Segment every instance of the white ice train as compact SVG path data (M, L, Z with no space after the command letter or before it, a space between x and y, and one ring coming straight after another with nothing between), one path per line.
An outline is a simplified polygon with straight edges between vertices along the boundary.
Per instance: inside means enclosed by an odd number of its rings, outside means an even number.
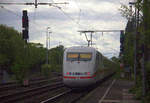
M93 84L97 82L98 80L102 79L106 76L114 72L114 71L111 66L112 66L112 62L111 62L103 56L102 55L102 54L95 49L91 47L87 47L80 46L76 47L71 47L66 49L64 53L63 66L63 81L66 86L75 88L88 86Z

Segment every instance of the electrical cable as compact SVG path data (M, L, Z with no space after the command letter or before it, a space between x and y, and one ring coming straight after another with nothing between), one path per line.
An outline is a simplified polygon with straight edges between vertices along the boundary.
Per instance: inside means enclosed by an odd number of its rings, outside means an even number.
M57 7L62 13L70 19L72 20L70 21L72 21L76 24L80 26L83 26L78 22L80 21L77 21L69 15L67 14L69 13L67 13L60 7L56 5L52 5L53 7ZM12 13L17 16L17 17L22 18L22 17L13 11L10 10L5 8L4 6L0 6L2 8L6 10L11 13ZM37 23L33 22L30 22L36 25L35 28L37 27ZM39 29L35 29L38 30L39 32ZM54 2L54 0L51 1ZM80 10L80 12L81 12L81 11ZM35 19L35 18L34 17L34 19Z
M78 22L80 22L81 10L76 0L74 0L74 1L79 9L80 9L79 16L79 18L77 22L76 21L75 19L74 19L65 12L64 11L62 8L57 8L60 10L62 10L60 11L64 13L63 14L73 21L75 23L79 25L80 26L82 25ZM120 52L114 49L110 48L111 49L116 52L118 52ZM51 1L55 2L53 0ZM103 36L103 32L102 35ZM113 52L112 54L114 54ZM86 38L87 40L87 37ZM105 38L103 38L103 39L104 39ZM116 53L116 54L117 54L118 53Z
M82 10L79 6L79 2L78 4L77 0L73 0L77 6L79 10L78 19L78 23L80 22L81 12Z
M85 26L84 25L82 25L78 22L75 19L68 15L62 8L58 8L66 17L68 17L71 21L77 25L82 27L85 28ZM87 26L87 25L86 26Z
M77 25L85 28L84 26L79 23L80 22L80 18L81 10L79 7L79 6L77 7L80 9L79 16L77 21L66 13L62 8L56 5L50 5L57 8L67 17L74 23L77 24ZM53 2L54 4L54 0L50 0ZM77 3L76 2L76 5L79 5ZM86 24L86 26L87 26L87 25Z
M10 9L5 8L7 7L1 6L0 7L1 8L7 11L8 12L13 14L20 18L22 17L16 13L15 12L10 10Z
M17 18L18 16L18 20L22 19L22 16L19 15L13 11L3 6L0 6L0 7L8 12L14 14ZM32 22L29 23L36 25L35 28L37 31L39 31L39 28L38 30L37 25L39 25L39 24ZM37 32L37 33L38 33L38 32Z

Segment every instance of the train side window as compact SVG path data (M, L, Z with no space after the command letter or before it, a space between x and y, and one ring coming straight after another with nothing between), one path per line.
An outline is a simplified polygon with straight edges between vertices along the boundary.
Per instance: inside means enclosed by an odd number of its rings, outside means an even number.
M71 61L75 61L78 60L79 56L79 54L77 53L67 53L67 60Z
M92 58L92 53L81 53L77 52L79 53L67 53L67 61L90 61Z
M79 60L82 61L88 61L92 59L92 53L80 53L80 55Z

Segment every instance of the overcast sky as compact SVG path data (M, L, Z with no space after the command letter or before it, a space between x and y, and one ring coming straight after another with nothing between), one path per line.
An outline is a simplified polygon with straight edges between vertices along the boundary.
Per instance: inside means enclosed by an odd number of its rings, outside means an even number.
M119 11L118 9L120 8L121 4L128 4L129 0L38 0L38 2L49 2L51 3L56 2L58 3L63 2L67 2L70 4L62 5L64 4L59 5L47 6L41 6L39 5L35 10L35 6L29 6L7 5L0 5L1 6L0 11L0 24L5 24L8 26L13 27L20 32L22 31L22 10L28 10L29 21L29 40L30 42L39 43L43 44L45 47L46 41L46 28L48 27L52 28L48 31L51 31L50 37L51 45L50 43L51 48L59 45L60 44L66 46L64 47L76 46L80 45L81 46L85 46L88 44L84 35L80 35L79 30L116 30L125 29L126 24L127 20L121 16ZM94 43L93 47L97 48L101 53L108 57L117 56L118 56L120 48L120 42L119 38L120 38L119 32L114 32L112 33L102 33L94 33L93 36L93 43ZM23 2L34 2L34 0L0 0L0 2L15 2L19 3ZM61 8L59 8L55 6L59 6Z

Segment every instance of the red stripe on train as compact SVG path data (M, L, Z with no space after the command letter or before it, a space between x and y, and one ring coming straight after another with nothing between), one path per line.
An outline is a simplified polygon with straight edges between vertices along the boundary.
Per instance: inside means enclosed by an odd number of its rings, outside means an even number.
M93 76L81 77L79 78L82 79L88 79L93 78L97 75L93 75Z
M64 78L76 79L78 77L68 76L64 76Z
M66 78L73 79L78 79L76 78L85 79L89 79L95 77L97 75L92 75L94 76L84 76L80 77L68 76L64 76L64 78L65 78L68 79Z

